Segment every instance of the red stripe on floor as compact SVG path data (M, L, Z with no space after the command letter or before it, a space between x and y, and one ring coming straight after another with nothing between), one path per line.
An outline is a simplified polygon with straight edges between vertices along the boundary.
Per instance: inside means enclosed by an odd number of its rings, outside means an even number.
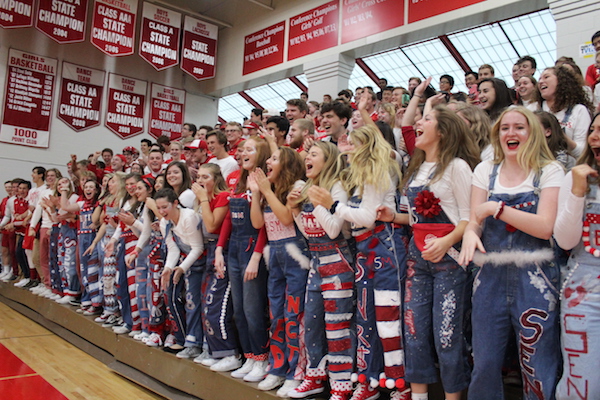
M3 360L0 364L0 378L23 375L28 375L36 372L23 362L16 356L5 347L4 345L0 344L0 360Z

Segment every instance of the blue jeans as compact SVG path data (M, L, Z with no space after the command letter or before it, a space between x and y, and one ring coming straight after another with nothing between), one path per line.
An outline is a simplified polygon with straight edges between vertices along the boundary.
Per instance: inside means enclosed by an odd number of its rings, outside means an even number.
M78 235L79 255L81 279L83 285L82 292L82 296L81 300L82 304L90 304L96 307L100 306L102 300L100 294L99 267L99 263L97 247L94 247L90 255L82 255L92 243L95 236L95 232L91 232L89 233L81 233Z

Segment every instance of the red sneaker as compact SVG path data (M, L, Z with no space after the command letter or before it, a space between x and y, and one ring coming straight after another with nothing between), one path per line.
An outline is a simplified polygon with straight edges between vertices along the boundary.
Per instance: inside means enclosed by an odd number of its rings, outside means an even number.
M407 389L393 391L390 395L390 400L411 400L411 389L409 388L405 388Z
M362 383L358 383L358 384L350 400L374 400L380 398L380 393L377 389L373 389L370 385Z
M324 380L312 377L306 377L299 386L295 388L288 392L288 397L296 399L300 399L316 394L324 392L325 388L325 382Z

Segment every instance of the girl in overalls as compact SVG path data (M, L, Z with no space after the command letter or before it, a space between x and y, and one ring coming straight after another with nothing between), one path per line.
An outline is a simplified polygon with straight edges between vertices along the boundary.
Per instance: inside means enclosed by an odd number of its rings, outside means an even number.
M201 354L201 347L204 339L203 334L201 315L201 288L206 259L203 254L204 248L200 216L194 210L180 207L177 194L171 189L161 189L154 197L159 214L163 217L160 223L160 227L166 246L166 256L164 269L161 278L162 289L167 293L168 303L168 310L176 324L176 329L173 333L176 339L176 345L185 347L177 353L177 358L194 358Z
M468 393L470 399L504 399L501 371L511 330L515 331L523 382L524 399L553 399L559 368L558 294L557 289L559 271L550 242L557 209L557 196L564 174L562 167L554 158L547 145L540 123L532 112L523 107L511 107L502 114L493 128L491 138L495 153L494 160L481 163L474 172L471 202L471 218L464 235L460 263L465 266L472 260L481 267L473 283L472 314L474 368Z
M204 242L207 253L207 267L203 285L204 291L202 301L202 316L208 351L195 358L194 362L204 365L217 372L226 372L241 368L242 362L238 353L238 347L237 332L234 324L231 285L227 271L223 268L217 269L214 262L217 243L223 222L229 210L229 189L225 182L219 166L211 163L200 166L197 181L192 185L192 189L196 196L198 211L202 217Z
M295 226L291 209L286 206L288 193L295 187L301 187L304 183L304 166L300 155L294 150L288 147L279 147L266 162L267 168L266 173L257 168L250 176L250 187L252 191L251 219L254 227L259 228L265 227L269 243L264 252L266 263L269 270L268 286L269 306L271 318L271 334L269 362L269 374L257 387L262 390L271 390L281 386L277 393L281 397L287 397L287 393L298 386L304 377L306 362L304 340L300 333L303 329L305 292L309 266L309 253L306 241Z
M100 313L101 309L100 283L98 278L99 266L98 254L95 246L91 254L83 254L93 241L96 234L96 225L93 217L99 204L98 199L100 192L100 186L95 180L89 179L83 186L83 194L76 203L70 205L66 196L61 196L61 209L78 215L77 231L79 255L79 263L82 287L81 306L81 312L85 315L96 315Z
M228 262L227 267L231 284L234 313L234 317L246 361L242 367L232 372L231 376L253 382L262 381L267 374L269 342L269 321L267 311L267 271L262 256L263 249L266 242L265 228L259 230L253 227L250 218L251 193L248 186L248 175L257 168L266 169L266 161L270 156L269 146L265 140L256 137L245 141L242 156L242 171L236 187L230 198L229 211L221 231L215 254L215 266L220 269L225 267L222 251L229 239Z
M560 322L561 326L561 346L563 362L563 374L557 386L556 396L557 400L594 399L600 398L600 382L597 368L600 355L600 345L596 339L600 328L600 260L600 194L598 182L598 167L600 163L600 115L596 114L592 120L586 146L579 164L566 175L560 190L558 202L558 213L554 228L554 237L561 248L568 250L572 250L560 292L561 308Z
M377 208L382 205L394 208L396 188L400 173L397 163L391 157L392 149L375 126L367 125L351 132L348 141L348 160L351 166L342 172L341 179L350 198L347 204L335 204L329 193L323 193L324 201L315 203L335 210L335 214L350 223L357 248L355 282L357 290L357 373L354 377L358 383L351 400L375 399L379 397L378 385L399 390L393 392L392 399L410 399L410 391L404 381L404 355L402 340L400 315L401 303L398 281L398 262L395 244L390 223L377 221Z
M56 218L59 223L58 248L58 265L62 282L62 289L64 296L60 299L56 301L61 304L66 304L79 298L81 293L81 286L77 272L77 233L75 216L67 211L59 208ZM68 204L74 204L77 200L78 196L74 193L72 182L67 178L61 178L58 183L57 189L57 193L61 198L65 197Z
M404 311L406 354L406 379L411 383L412 399L428 399L428 385L438 381L438 373L436 367L436 355L439 362L440 376L447 400L460 399L462 391L468 387L470 369L468 365L466 344L464 332L464 320L470 294L468 272L457 263L458 253L457 248L469 218L469 207L472 170L479 160L479 151L464 121L448 108L440 106L425 112L424 118L417 122L415 144L416 148L405 177L405 190L409 201L410 221L413 231L409 249Z
M315 143L309 150L305 159L306 175L308 180L304 188L293 190L288 196L287 204L292 210L298 227L308 240L311 259L311 268L308 276L305 306L305 342L307 346L309 361L304 380L299 386L288 393L290 398L304 398L324 391L327 378L329 377L331 389L331 400L347 400L352 392L351 374L353 370L356 353L356 335L353 323L355 304L353 256L345 237L351 236L341 233L345 223L343 219L321 205L314 206L324 198L321 188L331 193L331 198L338 204L347 202L347 194L339 180L339 175L344 166L336 145L323 141Z

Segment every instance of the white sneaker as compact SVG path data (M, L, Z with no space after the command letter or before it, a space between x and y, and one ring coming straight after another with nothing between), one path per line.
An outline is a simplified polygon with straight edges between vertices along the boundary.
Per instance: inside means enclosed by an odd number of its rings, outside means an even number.
M287 398L288 396L288 392L296 388L300 385L301 381L297 380L294 380L286 379L283 385L278 389L276 393L278 397L283 398Z
M232 377L240 379L245 377L247 374L251 372L255 361L254 359L247 359L243 365L243 366L233 371L231 374Z
M158 333L151 333L149 337L145 340L145 344L150 347L158 347L163 345L163 341L161 337Z
M237 370L242 366L242 361L240 357L236 355L231 355L218 360L215 364L210 367L211 371L220 372L227 372Z
M174 335L170 334L169 334L164 341L164 347L170 347L176 344L176 339Z
M195 362L195 363L204 365L203 362L203 361L208 359L212 359L208 351L203 349L202 353L200 354L192 360Z
M284 377L270 374L268 374L265 379L263 379L258 385L258 390L269 391L279 387L284 383L285 379Z
M66 295L61 298L57 299L56 302L60 304L69 304L70 301L75 299L75 297L73 296Z
M0 274L0 280L4 280L4 278L10 275L12 275L12 271L11 267L4 266L2 267L2 271Z
M38 295L47 288L45 286L43 283L41 283L29 289L32 293Z
M16 276L12 275L12 269L8 274L4 275L1 280L4 282L8 282L12 281L16 279Z
M54 301L56 301L63 298L58 294L53 293L47 298Z
M201 355L202 351L201 347L195 346L190 346L192 347L187 347L185 348L181 351L176 354L176 357L182 359L193 359Z
M130 329L126 324L118 326L112 328L114 333L119 335L122 334L128 334L130 331Z
M41 297L45 297L51 294L52 294L52 292L50 288L48 288L46 287L41 290L40 291L40 292L36 294Z
M143 341L143 339L147 338L151 335L150 334L146 332L142 332L133 336L133 339L139 341Z
M204 366L209 367L209 368L216 364L216 363L220 361L220 360L212 358L212 357L205 358L199 361L197 361L198 357L194 360L195 363L199 363ZM239 365L241 366L241 362Z
M30 279L28 278L23 278L18 282L13 285L16 287L22 288L30 282Z
M137 335L141 334L143 332L140 330L133 330L129 332L128 336L132 337L132 338Z
M263 380L267 374L268 361L255 361L252 370L248 374L244 376L243 380L247 382L259 382Z

